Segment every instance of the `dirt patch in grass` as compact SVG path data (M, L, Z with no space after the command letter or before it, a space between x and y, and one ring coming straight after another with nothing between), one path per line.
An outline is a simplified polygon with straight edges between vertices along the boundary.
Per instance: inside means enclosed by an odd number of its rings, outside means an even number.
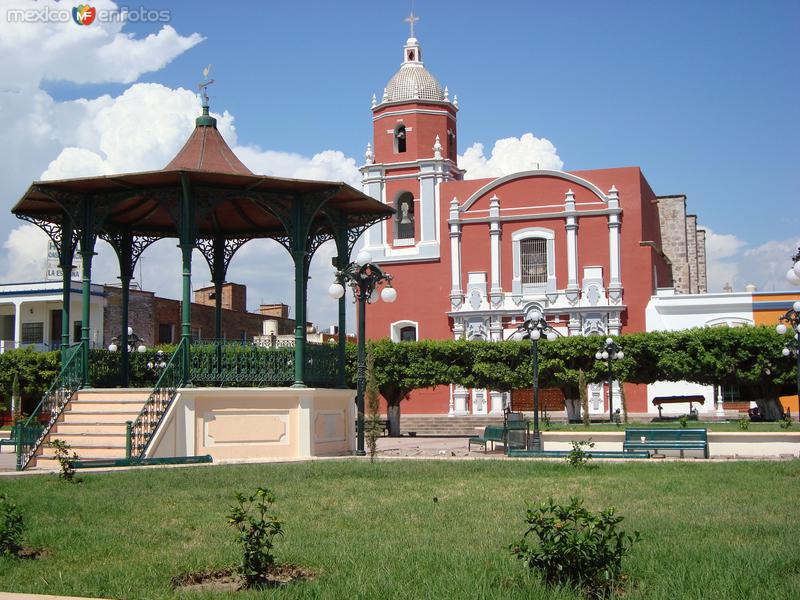
M37 548L23 547L16 553L15 557L18 558L28 560L35 560L45 558L49 556L49 552L45 549L41 548Z
M188 573L173 579L173 588L188 591L199 591L222 592L238 591L245 589L243 579L233 568ZM267 582L264 587L279 587L297 581L310 580L314 578L314 574L311 570L294 564L281 564L274 567L266 576Z

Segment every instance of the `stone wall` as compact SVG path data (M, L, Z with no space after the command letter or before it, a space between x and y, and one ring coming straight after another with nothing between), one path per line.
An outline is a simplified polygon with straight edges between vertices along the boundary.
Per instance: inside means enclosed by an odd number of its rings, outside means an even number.
M697 215L686 215L686 196L682 195L658 197L656 201L658 206L660 227L663 253L667 256L672 264L673 281L675 292L679 294L700 293L707 293L706 231L697 228Z
M657 197L657 201L661 236L662 250L672 264L673 285L677 293L690 293L690 276L688 256L686 218L686 197L682 195Z
M687 215L685 224L687 244L687 259L689 267L690 282L689 289L689 293L698 293L697 279L698 275L697 230L697 215Z
M142 339L147 346L155 343L156 335L153 317L154 293L132 289L129 296L129 313L128 322L134 333ZM104 290L106 301L104 309L103 347L107 347L112 339L121 335L122 311L122 289L117 286L105 285Z
M708 293L707 278L706 242L706 231L702 229L697 229L697 245L698 281L698 293Z

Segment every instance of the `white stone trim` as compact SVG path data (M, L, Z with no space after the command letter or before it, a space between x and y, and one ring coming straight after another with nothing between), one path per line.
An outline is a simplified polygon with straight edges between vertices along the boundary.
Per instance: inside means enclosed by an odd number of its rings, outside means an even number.
M392 342L400 342L400 330L405 327L410 326L414 326L416 333L416 340L420 341L419 321L403 320L391 322L389 334Z
M531 177L540 177L547 176L565 180L584 187L593 193L599 199L605 203L609 203L609 198L605 195L599 187L587 180L570 173L556 170L539 169L515 173L496 179L482 187L471 195L463 205L463 211L468 210L478 199L492 190L510 181Z
M490 294L495 295L502 294L501 275L501 250L500 246L501 238L501 230L499 218L500 212L499 198L495 195L490 199L490 217L491 221L489 231L490 237L491 281Z
M513 258L512 273L512 294L523 296L530 296L532 292L536 294L548 292L552 293L556 291L555 258L555 234L553 230L541 227L529 227L512 232L512 254ZM523 289L521 278L520 240L532 238L542 238L547 240L547 283L543 286L535 286L535 288Z

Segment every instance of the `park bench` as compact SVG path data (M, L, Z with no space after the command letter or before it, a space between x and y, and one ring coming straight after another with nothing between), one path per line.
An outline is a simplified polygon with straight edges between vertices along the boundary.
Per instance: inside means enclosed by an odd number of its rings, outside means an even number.
M658 408L659 414L659 418L662 418L662 408L664 404L689 403L690 411L691 415L694 411L693 403L697 403L702 405L705 401L705 397L702 395L684 395L682 396L662 396L656 397L652 400L652 404Z
M508 457L565 458L570 454L571 450L538 450L510 449L508 453ZM584 450L585 454L593 458L650 458L650 453L646 451L633 451L629 452L609 450Z
M628 428L625 433L625 440L623 444L623 451L628 452L646 450L656 452L660 450L679 450L682 458L685 450L702 450L705 458L709 458L709 450L707 429L703 428L682 429L662 428L647 429L639 428Z
M17 437L16 434L17 429L17 425L13 425L11 429L9 438L0 439L0 451L2 450L2 446L7 445L14 447L16 446Z
M471 445L473 444L483 446L485 452L486 452L488 443L492 442L492 450L494 450L494 444L497 442L506 444L506 429L502 426L489 425L485 427L484 431L482 435L470 437L468 441L468 451L471 451Z

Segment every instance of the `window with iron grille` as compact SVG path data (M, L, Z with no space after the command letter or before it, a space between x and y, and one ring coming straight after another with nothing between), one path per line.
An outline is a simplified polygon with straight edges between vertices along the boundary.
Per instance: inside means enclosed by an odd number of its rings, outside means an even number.
M545 285L547 282L547 240L543 238L529 238L520 240L520 260L521 282L524 285Z
M43 322L34 322L32 323L23 323L21 330L21 344L40 344L44 342L43 329Z

